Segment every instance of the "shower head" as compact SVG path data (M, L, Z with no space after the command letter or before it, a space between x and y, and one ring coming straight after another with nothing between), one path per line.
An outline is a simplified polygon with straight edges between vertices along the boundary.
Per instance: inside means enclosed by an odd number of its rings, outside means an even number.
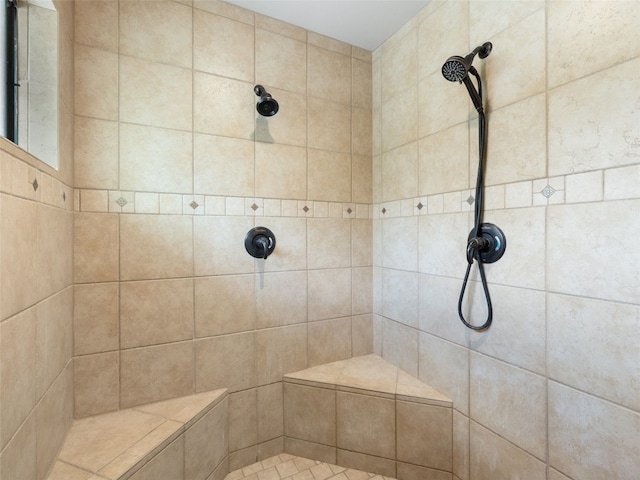
M458 56L449 57L442 67L442 73L445 79L452 82L462 82L468 75L472 68L472 63L476 54L481 58L486 58L490 53L492 49L492 45L489 41L478 47L464 57Z
M261 98L256 104L256 108L259 114L263 116L274 116L278 112L279 108L278 102L267 92L262 85L255 85L254 90L255 94Z
M480 77L476 69L472 66L473 58L477 55L481 58L485 58L491 53L492 45L489 41L477 47L473 51L464 57L458 56L449 57L442 67L442 73L445 79L452 82L464 83L468 91L472 101L476 109L479 113L483 113L482 96L482 91ZM478 91L474 86L469 77L469 73L476 77L478 85Z
M457 56L451 56L445 63L442 68L442 73L445 79L452 82L462 82L465 77L467 77L468 72L471 66L463 57Z

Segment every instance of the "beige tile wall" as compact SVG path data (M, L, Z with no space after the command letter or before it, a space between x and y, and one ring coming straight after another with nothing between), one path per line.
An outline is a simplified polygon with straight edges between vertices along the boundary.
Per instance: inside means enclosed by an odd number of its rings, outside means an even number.
M282 373L372 351L371 134L371 53L221 2L121 1L76 2L75 189L77 199L74 254L75 294L74 354L76 416L84 416L194 392L224 387L230 388L230 461L232 470L283 450ZM277 235L277 249L266 262L249 257L243 246L245 233L255 225L267 226ZM262 83L281 105L277 116L266 118L256 114L254 84Z
M454 399L454 478L461 480L490 480L514 478L591 480L601 478L634 479L640 469L640 406L638 402L640 256L633 243L640 230L639 97L640 41L632 28L640 18L640 4L628 1L524 2L479 2L433 2L373 54L373 297L375 351ZM498 224L507 234L507 250L502 260L486 267L494 309L494 324L485 333L468 332L457 318L457 302L465 267L464 248L473 220L468 198L474 194L477 159L477 125L465 87L444 81L439 70L449 55L463 55L485 41L492 41L495 49L487 59L474 61L483 76L489 128L484 221ZM487 312L477 274L473 274L464 310L476 324L483 321Z
M638 467L637 343L631 341L638 326L638 256L631 242L638 225L637 75L639 47L634 28L640 15L636 2L438 2L430 5L373 55L329 39L219 2L106 2L61 2L63 51L60 72L74 77L61 82L61 167L58 173L4 143L1 153L2 287L0 294L2 477L43 478L70 421L72 371L68 358L73 344L76 415L81 416L218 386L215 382L235 382L237 411L255 415L255 424L237 427L259 443L250 446L240 434L232 467L282 449L282 413L261 403L281 404L280 374L315 363L369 352L372 342L378 353L454 397L454 472L458 479L509 478L515 473L555 479L628 478ZM471 225L469 198L474 181L477 131L464 90L441 79L439 68L448 55L464 53L487 39L497 47L482 66L491 117L485 218L506 230L510 248L502 261L488 268L497 318L490 332L469 335L457 322L455 311L465 237ZM277 225L278 251L262 266L243 253L241 237L254 224ZM157 294L168 285L179 285L185 303L168 307L170 330L153 331ZM255 118L253 84L262 82L282 104L277 117ZM120 307L140 291L147 295L124 318ZM470 308L476 317L484 313L479 289ZM523 402L531 402L535 414L522 425ZM327 331L336 328L341 339L324 348ZM222 310L218 303L226 287L235 299ZM497 397L502 409L487 408L485 391ZM210 48L233 37L234 48ZM213 368L217 361L234 365L237 370ZM191 327L180 315L193 308ZM450 22L462 27L451 35ZM71 219L72 193L77 213Z
M59 150L58 170L54 169L4 139L0 139L0 433L0 477L42 480L49 471L73 418L73 311L74 307L73 272L74 197L73 192L73 135L72 122L73 100L73 4L55 1L58 12L59 90L58 94L59 118L58 142Z

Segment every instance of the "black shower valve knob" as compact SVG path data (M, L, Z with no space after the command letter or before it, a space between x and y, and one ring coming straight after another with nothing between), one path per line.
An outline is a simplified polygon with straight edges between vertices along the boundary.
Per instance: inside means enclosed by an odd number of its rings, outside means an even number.
M484 263L493 263L499 260L503 255L506 249L506 237L500 228L493 224L489 223L481 223L479 231L479 236L475 235L475 230L471 230L468 239L466 254L468 263L472 265L474 258Z
M256 258L261 258L266 260L269 255L274 251L276 244L275 236L272 231L265 227L258 226L253 228L246 234L244 242L245 248L250 255Z

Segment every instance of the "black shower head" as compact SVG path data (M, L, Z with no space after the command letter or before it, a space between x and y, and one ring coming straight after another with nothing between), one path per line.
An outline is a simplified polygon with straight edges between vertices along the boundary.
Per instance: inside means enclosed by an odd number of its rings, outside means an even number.
M254 90L255 94L261 98L257 103L256 106L258 113L263 116L273 116L278 112L279 108L278 102L267 92L262 85L255 85Z
M444 64L442 68L442 73L445 79L454 82L462 82L467 76L472 67L473 60L476 54L481 58L486 58L490 53L492 49L492 45L489 41L475 49L465 57L455 56L450 57Z

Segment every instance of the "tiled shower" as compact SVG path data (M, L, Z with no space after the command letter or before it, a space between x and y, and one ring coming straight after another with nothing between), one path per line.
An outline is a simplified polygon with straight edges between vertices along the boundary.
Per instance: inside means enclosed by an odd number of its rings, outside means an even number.
M282 374L373 352L453 398L453 477L460 480L523 478L556 480L635 479L640 468L640 257L634 241L639 235L640 129L638 3L621 1L433 2L373 53L216 1L104 1L58 2L61 93L60 160L57 172L2 142L0 178L0 317L0 475L4 480L43 479L73 419L220 387L229 387L230 462L232 469L283 452ZM489 126L485 220L501 225L509 243L503 260L486 268L494 305L494 324L487 333L467 332L457 319L456 304L465 264L464 244L471 228L477 129L464 87L443 80L439 70L444 60L490 40L495 50L483 63ZM264 263L244 252L243 235L255 225L265 225L277 235L277 251ZM264 84L281 105L276 117L256 118L253 85ZM467 307L473 319L485 315L481 290L473 289Z

